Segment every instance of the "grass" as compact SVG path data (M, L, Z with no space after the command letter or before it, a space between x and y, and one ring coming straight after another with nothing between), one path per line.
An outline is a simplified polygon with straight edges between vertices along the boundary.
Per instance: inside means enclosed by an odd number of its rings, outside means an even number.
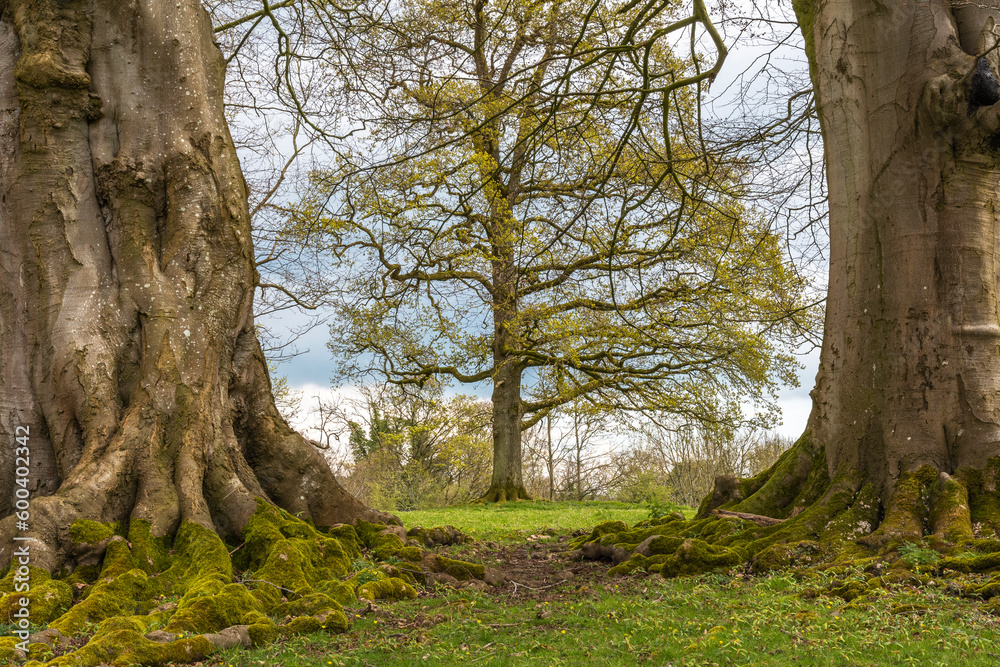
M935 595L905 594L866 610L843 611L841 601L804 601L796 595L803 587L786 575L747 582L727 575L666 581L657 578L585 591L563 591L550 601L521 600L485 593L455 591L444 596L397 604L379 614L356 619L350 632L335 637L313 636L251 652L230 653L218 664L245 667L280 664L286 666L448 665L473 664L497 667L529 665L789 665L982 665L997 664L997 621L972 610L969 604ZM922 614L894 614L892 605L908 599L933 607ZM440 621L429 627L420 625L437 615Z
M309 635L258 649L222 652L203 664L226 667L335 667L439 665L529 666L640 665L993 665L1000 659L1000 620L981 612L977 602L954 597L938 586L920 588L894 584L866 607L852 608L838 598L810 595L823 580L798 578L788 573L756 578L733 574L666 580L658 576L609 578L604 564L568 562L560 558L565 545L555 537L537 538L548 530L564 533L612 518L634 522L644 517L645 508L614 503L519 503L497 507L477 506L404 514L407 525L452 524L480 537L480 542L451 549L519 575L531 570L553 574L570 567L581 573L559 585L512 586L482 591L470 589L423 591L417 600L348 610L353 622L349 632L339 635ZM493 546L487 540L505 541Z
M559 502L543 501L529 501L492 505L472 505L396 513L407 527L420 526L426 527L451 525L479 540L517 541L533 534L569 534L578 529L588 529L599 523L616 520L624 521L630 525L649 517L649 509L645 504L595 501L563 501ZM676 508L690 518L695 510L679 506Z

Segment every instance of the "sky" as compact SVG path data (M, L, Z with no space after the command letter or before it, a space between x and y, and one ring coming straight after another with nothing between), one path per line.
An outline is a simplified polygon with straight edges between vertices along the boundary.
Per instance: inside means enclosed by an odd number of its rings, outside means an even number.
M327 398L336 393L331 390L331 378L333 374L333 362L331 354L326 345L329 339L329 333L325 324L314 328L297 342L300 354L279 366L278 375L285 376L293 390L302 392L305 407L315 402L312 397L318 394ZM810 392L814 383L819 361L819 351L815 350L799 357L799 362L805 367L799 371L800 387L784 387L779 393L778 404L782 412L782 424L775 429L780 434L795 439L803 432L811 406ZM286 322L296 319L285 312Z

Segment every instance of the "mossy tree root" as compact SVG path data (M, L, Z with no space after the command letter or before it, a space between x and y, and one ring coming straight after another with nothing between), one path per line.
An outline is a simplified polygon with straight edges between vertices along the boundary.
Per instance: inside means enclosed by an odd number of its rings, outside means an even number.
M495 503L510 502L533 499L526 490L523 485L509 484L504 485L495 485L490 487L475 503Z
M1000 472L1000 457L991 459L983 470L960 469L951 475L928 466L900 474L887 494L854 471L838 471L831 480L823 448L812 441L809 431L768 470L750 479L720 478L692 521L677 514L628 527L618 521L602 524L570 545L583 558L613 560L613 575L640 570L671 576L702 573L742 565L757 573L790 567L834 566L864 560L897 561L901 546L911 542L958 563L963 552L1000 552L1000 496L996 490ZM717 509L783 519L779 524L762 526L741 518L712 514ZM976 556L981 567L1000 569L1000 557L993 563Z
M28 595L31 623L48 625L47 631L30 636L27 655L17 649L18 637L0 638L0 663L7 664L28 657L27 667L95 667L99 665L154 665L195 662L222 648L263 645L279 637L324 631L343 632L349 625L343 608L360 600L396 600L416 597L415 585L425 582L430 573L444 572L457 579L486 579L498 575L481 565L444 558L423 550L398 526L358 521L356 526L343 524L321 529L263 501L258 501L243 530L241 543L227 545L218 534L193 521L182 521L173 537L154 537L149 521L134 519L127 525L78 520L66 532L80 551L103 552L103 559L52 576L43 569L30 568L30 592L16 591L17 568L11 568L0 581L0 615L7 619L20 607L19 598ZM90 637L83 647L64 653L57 644L82 633ZM390 558L402 560L395 564L380 562Z

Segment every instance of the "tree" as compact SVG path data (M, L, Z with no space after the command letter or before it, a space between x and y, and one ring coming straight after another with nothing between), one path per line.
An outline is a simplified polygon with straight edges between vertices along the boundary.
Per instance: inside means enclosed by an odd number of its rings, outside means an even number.
M246 190L222 111L223 61L206 14L197 0L165 3L151 0L143 3L15 2L3 3L1 79L5 107L3 141L0 290L0 421L2 470L15 470L15 436L30 449L31 535L35 537L32 565L52 570L93 562L107 542L88 550L73 542L69 527L79 520L147 522L154 536L171 535L189 521L225 536L238 536L262 500L323 525L380 517L341 490L321 455L285 423L276 410L251 310L255 279ZM0 559L9 562L15 533L14 478L5 474L0 482Z
M804 35L824 133L830 198L831 264L825 335L808 434L813 447L824 452L828 476L855 493L867 485L879 499L886 517L867 541L881 545L903 538L921 538L925 531L952 542L973 535L973 523L986 535L1000 530L995 489L1000 457L1000 363L996 352L1000 331L997 296L998 266L994 245L996 218L992 203L1000 175L993 138L997 130L997 37L993 32L1000 13L998 3L967 6L938 2L901 4L873 12L859 12L855 4L796 3L796 10ZM917 487L935 495L929 512L912 502ZM888 66L868 68L861 52Z
M485 490L484 480L488 475L488 450L489 414L488 403L468 396L445 397L442 386L432 382L420 389L389 384L361 388L362 399L345 401L335 410L336 420L343 426L338 430L348 433L353 462L343 484L351 493L373 508L403 511L470 501Z
M246 188L223 114L224 59L212 39L212 25L199 0L104 2L97 0L15 0L0 4L0 123L0 435L0 558L6 570L0 582L0 616L18 624L0 643L0 663L12 664L37 648L32 631L46 624L48 642L88 632L87 645L57 659L65 664L158 664L199 661L221 647L267 643L281 635L349 627L340 602L355 591L342 581L366 547L383 560L401 550L406 533L392 516L371 510L343 491L318 450L288 426L277 411L252 313L255 273ZM154 633L148 613L167 596L178 601L158 614ZM423 571L401 564L401 577ZM271 618L295 616L280 628ZM409 583L393 588L416 596Z
M955 5L940 1L878 5L797 0L794 7L803 33L823 131L830 203L830 279L822 353L808 426L802 437L769 471L748 479L720 478L702 504L699 523L679 528L710 543L687 571L750 560L759 571L787 565L806 552L827 560L873 556L892 557L903 542L923 542L948 555L979 547L976 538L996 539L1000 532L1000 391L997 228L996 191L1000 184L997 33L1000 4ZM711 515L713 508L740 512L767 528L722 529ZM938 565L964 572L995 570L995 559L971 559L965 567L955 557ZM680 553L692 553L690 546L662 553L661 572L678 573ZM996 594L980 582L966 585L966 594L990 597Z
M795 314L804 320L803 283L783 257L780 240L753 211L738 204L740 168L704 152L695 120L698 94L682 87L664 94L664 103L651 101L644 67L677 82L700 64L682 62L652 36L636 48L647 55L613 60L604 70L589 63L585 54L612 51L620 43L672 29L667 14L642 18L642 10L573 2L464 4L441 1L392 3L373 1L359 5L360 16L343 37L336 74L350 99L351 123L368 133L344 153L338 167L316 175L316 196L302 203L298 224L311 231L320 219L328 231L344 282L331 342L347 378L383 377L392 382L421 384L436 376L461 383L493 385L493 482L484 499L499 501L526 497L521 474L521 433L554 409L576 399L620 410L665 410L712 422L733 416L740 400L763 402L777 381L790 379L791 358L779 348ZM551 390L526 398L523 388L544 370L552 375ZM659 131L669 125L678 136L665 143Z

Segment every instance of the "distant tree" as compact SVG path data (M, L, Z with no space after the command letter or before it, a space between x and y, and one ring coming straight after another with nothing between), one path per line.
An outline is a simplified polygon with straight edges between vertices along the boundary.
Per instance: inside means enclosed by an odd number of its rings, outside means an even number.
M343 277L331 343L344 378L383 377L394 383L420 385L436 377L467 384L492 383L493 475L485 500L526 498L521 469L521 433L558 406L581 398L607 409L666 411L712 422L734 414L739 401L763 401L778 381L791 381L794 364L779 342L792 331L790 313L808 319L802 297L803 282L783 256L781 240L750 210L737 203L741 169L705 153L696 124L697 93L680 87L655 104L643 92L646 67L678 80L701 65L676 59L661 41L651 40L643 61L623 57L600 76L571 55L583 40L592 50L610 49L632 34L650 34L670 24L666 13L635 26L640 9L623 11L571 2L543 5L430 2L362 2L333 70L350 98L350 122L366 131L334 168L316 174L314 196L301 203L296 224L310 232L322 225ZM524 397L541 368L553 375L551 391ZM669 126L677 136L665 142L661 131Z
M467 396L445 397L439 384L431 383L420 390L389 385L364 387L361 400L345 400L335 407L332 429L346 434L351 462L346 468L345 485L355 495L372 506L392 510L403 510L468 501L485 491L489 465L489 403Z

